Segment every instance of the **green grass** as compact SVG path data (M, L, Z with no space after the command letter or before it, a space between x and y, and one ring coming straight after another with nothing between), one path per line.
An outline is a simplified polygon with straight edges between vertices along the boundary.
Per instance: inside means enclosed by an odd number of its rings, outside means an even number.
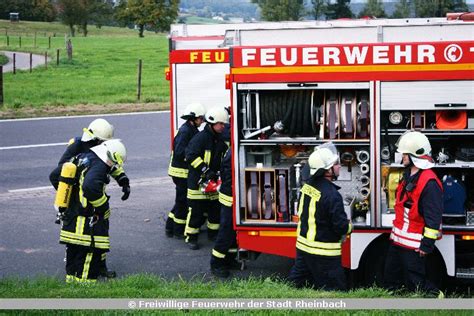
M0 53L0 65L6 65L4 64L8 63L8 56L7 58L4 54Z
M165 35L160 34L139 38L135 36L103 36L77 37L72 39L73 47L73 60L68 61L64 47L64 38L54 38L52 42L52 49L48 51L49 55L54 56L47 69L43 66L36 69L31 74L27 71L19 72L15 75L10 73L4 75L4 106L8 108L18 108L28 106L34 107L51 105L56 106L82 104L97 104L130 103L136 102L138 60L142 59L143 63L142 78L142 95L141 102L166 102L169 97L168 83L164 77L164 69L167 65L168 55L167 39ZM46 48L32 48L33 43L22 39L22 51L45 52ZM60 48L60 64L56 67L56 48ZM0 36L0 45L5 45L5 36ZM47 42L37 41L38 45L45 47ZM13 49L11 44L8 48L4 46L0 49ZM31 48L27 48L29 43Z
M44 277L33 279L5 278L0 280L0 298L141 298L162 299L211 298L218 299L222 298L289 299L304 299L369 298L421 298L421 295L414 293L402 296L379 288L360 289L347 292L330 292L307 289L295 289L282 281L271 278L260 279L254 278L238 280L234 279L223 282L218 280L208 281L201 279L195 279L190 281L180 280L169 281L152 275L140 274L106 282L99 282L95 284L66 284L57 278L49 277ZM390 311L371 311L370 314L381 315L437 315L436 311L425 312L421 311L406 311L402 312ZM349 315L348 311L312 311L304 312L309 315L318 315L324 313ZM472 315L472 311L456 311L456 315ZM288 311L275 311L271 314L286 315ZM231 313L244 314L250 314L251 311L235 311ZM191 313L207 314L208 312L195 310ZM222 314L222 311L214 311L210 313L214 315ZM356 315L366 315L366 312L358 311ZM38 312L37 313L46 316L47 312ZM303 311L291 311L299 315ZM104 312L100 313L107 315L112 312ZM158 313L155 311L145 311L149 313Z
M0 35L7 35L15 37L20 35L26 37L33 37L36 31L37 37L46 37L51 36L64 37L65 34L69 34L69 27L58 22L44 23L46 22L37 22L23 21L16 23L12 23L8 20L0 20ZM138 36L138 31L126 28L112 27L107 27L105 26L100 29L93 25L88 25L88 36L122 36L126 35L131 36ZM83 35L76 30L76 36L81 36ZM152 32L145 32L145 36L152 34Z
M225 21L220 21L208 18L199 17L195 16L189 16L191 17L186 17L186 23L189 24L217 24L230 23Z

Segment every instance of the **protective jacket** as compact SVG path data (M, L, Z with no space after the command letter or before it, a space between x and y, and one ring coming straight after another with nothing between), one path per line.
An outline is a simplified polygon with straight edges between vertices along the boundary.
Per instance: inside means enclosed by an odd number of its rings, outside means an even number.
M228 149L223 159L221 169L221 180L222 182L219 191L219 202L225 206L232 207L233 202L232 189L232 182L231 163L231 159L232 155L230 149Z
M88 153L77 155L78 175L78 181L73 188L70 204L64 214L62 228L60 234L60 243L84 246L104 251L108 251L110 246L109 237L109 223L110 211L108 202L109 198L105 193L105 187L109 182L109 175L111 168L106 164L93 152L89 151Z
M211 126L207 124L204 129L193 137L186 148L186 160L189 164L188 187L187 195L188 199L197 200L204 200L209 199L214 200L218 199L218 193L204 193L199 190L199 182L206 170L209 169L215 173L217 173L220 169L223 154L227 151L227 146L218 134L214 132Z
M50 181L54 187L57 189L62 166L64 163L70 161L74 157L82 153L87 153L92 147L96 146L100 143L95 140L85 142L81 140L81 137L75 137L70 140L68 146L66 150L63 154L58 163L58 167L53 170L50 175ZM118 167L111 171L111 176L117 181L120 186L129 186L129 180L124 171L123 167Z
M394 243L405 248L412 249L420 249L428 253L432 252L434 246L434 242L441 237L441 233L440 229L443 211L442 184L435 174L431 169L417 171L418 173L410 177L408 172L399 184L396 191L395 214L391 236L390 237ZM410 182L412 189L407 186Z
M170 163L168 171L168 174L173 177L184 178L188 178L188 164L185 159L185 152L186 148L193 136L199 132L196 126L191 123L190 121L186 121L179 129L174 139L173 144L173 149L171 155Z
M342 195L337 191L341 188L325 178L320 176L312 176L302 188L298 211L299 219L297 231L297 240L296 247L302 251L310 254L324 256L341 256L341 241L344 236L351 233L352 227L344 210Z

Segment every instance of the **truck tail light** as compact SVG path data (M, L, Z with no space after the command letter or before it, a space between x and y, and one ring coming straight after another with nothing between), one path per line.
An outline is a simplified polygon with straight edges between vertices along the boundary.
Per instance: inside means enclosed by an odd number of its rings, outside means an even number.
M462 235L461 238L463 240L474 240L474 235Z
M165 79L168 81L170 81L171 76L170 69L169 67L166 67L164 71L165 73Z
M248 234L250 236L259 236L259 232L257 231L249 231Z

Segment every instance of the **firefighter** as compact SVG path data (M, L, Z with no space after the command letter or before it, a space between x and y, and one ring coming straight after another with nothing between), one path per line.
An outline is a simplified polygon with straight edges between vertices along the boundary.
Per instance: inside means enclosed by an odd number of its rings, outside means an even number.
M109 251L109 219L110 215L109 196L104 192L109 180L109 176L114 169L121 167L126 158L126 148L119 139L112 139L93 147L86 153L81 153L73 160L77 166L77 173L78 180L73 186L71 199L64 214L62 227L60 233L60 243L66 244L66 282L94 282L100 276L101 262L104 254Z
M233 202L232 187L232 178L231 169L232 157L231 150L228 149L223 159L221 169L221 177L222 183L219 192L219 201L221 205L220 216L220 227L212 253L210 263L211 269L211 273L218 277L227 278L230 274L229 269L239 267L239 265L235 258L237 250L236 235L233 226L232 206Z
M68 161L79 154L88 152L90 148L96 146L105 141L113 138L114 134L114 126L104 119L100 118L91 122L88 127L83 129L83 133L82 137L76 137L71 139L66 150L63 154L58 163L58 167L53 170L50 175L50 180L53 186L57 189L59 175L61 171L61 167L63 163ZM113 171L112 176L122 188L123 193L122 200L127 200L130 194L130 190L129 179L122 168L117 168Z
M204 107L198 103L191 103L186 108L181 118L186 121L179 129L174 139L169 168L167 174L171 176L174 183L176 192L174 205L168 216L165 229L166 235L170 238L174 236L179 239L184 238L184 232L188 210L187 205L187 187L188 165L185 159L185 150L193 136L199 132L198 129L203 122L205 111Z
M346 290L346 279L341 263L341 243L352 230L352 226L344 210L342 195L337 191L341 188L331 182L338 178L340 167L338 154L334 145L329 142L317 147L308 160L311 176L301 189L301 196L299 201L298 212L299 220L297 229L296 256L295 263L290 272L289 279L295 286L301 287L306 285L317 288L324 288L328 290Z
M58 167L53 170L50 175L50 181L56 190L58 186L58 181L63 164L79 154L88 152L91 148L100 144L105 141L112 139L114 135L114 126L104 119L100 118L92 121L87 128L84 128L82 137L77 137L70 139L67 149L63 154L58 163ZM117 167L112 171L111 175L122 189L123 194L121 198L124 201L128 199L131 191L128 177L122 167ZM106 258L104 253L102 264L101 276L112 278L116 277L116 272L107 269L106 262Z
M229 120L228 112L223 107L215 107L208 110L205 115L205 119L207 123L204 129L193 137L186 149L186 159L189 164L188 188L187 193L189 211L187 216L185 232L186 240L190 249L195 250L199 249L198 242L199 229L204 222L204 212L208 214L207 232L209 240L215 240L219 227L219 213L220 209L218 199L218 192L205 192L201 189L202 185L217 181L219 177L218 172L220 168L222 157L227 147L220 136Z
M441 237L441 227L443 208L443 199L442 184L431 168L435 165L431 156L431 146L429 140L424 134L414 131L409 131L400 137L397 143L397 151L403 155L402 162L405 168L403 178L396 189L395 217L390 238L392 242L389 248L385 263L384 274L385 286L390 289L399 289L404 287L411 291L420 290L433 294L443 294L426 277L425 266L426 256L433 252L435 241Z

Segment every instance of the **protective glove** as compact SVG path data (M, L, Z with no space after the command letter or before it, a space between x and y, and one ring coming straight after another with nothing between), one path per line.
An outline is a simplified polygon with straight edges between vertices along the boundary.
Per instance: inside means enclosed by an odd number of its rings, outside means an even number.
M218 176L215 172L210 169L207 169L204 173L204 179L207 180L216 181L218 180Z
M118 184L122 187L123 196L122 194L121 200L125 201L126 200L127 200L129 196L131 191L129 183L129 178L124 174L122 174L117 180Z
M123 194L121 198L122 202L123 201L127 200L130 194L131 190L129 185L125 186L123 186L122 189Z

